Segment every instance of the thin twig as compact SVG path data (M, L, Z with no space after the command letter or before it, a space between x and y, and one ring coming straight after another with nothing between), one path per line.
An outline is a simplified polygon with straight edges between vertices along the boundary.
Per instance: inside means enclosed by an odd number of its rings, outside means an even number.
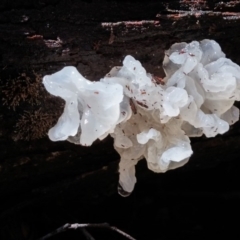
M81 228L82 233L83 233L87 240L95 240L95 238L85 229L87 228Z
M130 240L136 240L136 239L114 226L111 226L107 223L103 223L93 224L89 223L83 224L77 224L79 223L71 224L68 223L62 226L63 227L58 228L52 232L39 239L40 240L44 240L49 238L55 235L68 230L69 229L73 229L75 230L79 228L90 228L88 227L95 228L104 228L111 229L111 230L116 232L120 234ZM89 236L93 237L89 234ZM91 240L93 240L92 238Z

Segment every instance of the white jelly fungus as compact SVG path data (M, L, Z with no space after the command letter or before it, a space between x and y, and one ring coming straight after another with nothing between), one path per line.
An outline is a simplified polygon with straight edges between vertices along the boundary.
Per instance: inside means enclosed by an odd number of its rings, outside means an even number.
M239 110L233 106L234 101L240 101L240 67L225 56L218 43L212 40L204 40L200 42L194 41L190 43L175 43L170 49L166 51L163 66L166 76L163 80L146 72L139 61L135 60L132 56L126 56L121 67L115 67L103 78L96 82L89 81L80 74L75 67L66 67L54 74L45 76L42 82L48 92L65 100L66 104L62 115L55 126L48 131L49 138L53 141L68 140L74 143L89 146L97 139L103 140L109 133L114 139L114 146L121 157L119 168L119 194L126 196L133 191L136 182L135 171L135 166L139 160L145 158L149 169L155 172L162 172L182 166L188 161L192 153L189 137L197 137L203 134L207 137L213 137L218 134L222 134L229 130L229 126L239 120Z

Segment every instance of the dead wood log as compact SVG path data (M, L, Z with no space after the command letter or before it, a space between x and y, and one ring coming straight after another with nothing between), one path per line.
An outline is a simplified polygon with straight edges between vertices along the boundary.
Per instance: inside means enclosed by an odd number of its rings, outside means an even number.
M47 129L55 123L63 108L63 103L58 99L51 97L43 88L41 81L43 75L55 72L65 66L72 65L77 67L80 72L90 80L98 80L114 66L120 65L125 55L130 54L142 62L147 71L163 77L162 62L165 49L175 42L198 40L209 38L219 42L227 56L240 65L240 24L239 1L150 1L108 1L96 0L89 1L65 0L37 1L23 0L21 1L1 1L0 6L0 98L2 102L0 114L0 196L4 203L0 207L3 217L13 209L21 208L30 203L40 204L49 199L55 199L65 191L72 194L77 191L82 195L78 198L83 203L93 202L106 197L116 192L118 157L112 146L112 140L109 138L101 143L97 142L90 148L76 146L66 142L53 143L46 136ZM228 164L237 160L240 154L240 143L239 122L226 135L210 139L193 139L193 146L194 154L188 164L179 170L181 172L214 167L219 164ZM139 165L139 177L147 181L150 174L143 163Z

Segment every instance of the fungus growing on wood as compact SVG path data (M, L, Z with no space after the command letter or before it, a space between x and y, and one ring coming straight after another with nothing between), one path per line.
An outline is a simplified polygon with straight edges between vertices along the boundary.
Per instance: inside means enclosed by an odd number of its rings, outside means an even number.
M115 67L103 78L96 82L90 82L79 73L75 67L66 67L56 73L44 77L43 84L48 92L65 100L65 109L57 124L49 130L48 135L52 141L69 140L74 143L89 146L97 139L103 140L109 133L114 139L114 146L121 157L119 168L119 193L125 197L133 191L136 182L135 171L135 166L139 160L145 158L149 169L155 172L164 172L168 170L177 168L187 163L192 153L189 137L196 137L204 135L209 138L229 131L229 126L237 121L239 117L239 110L233 106L234 101L240 101L240 67L225 56L218 43L212 40L204 40L200 42L194 41L190 43L175 43L170 49L166 51L163 66L166 76L162 81L165 84L156 84L153 75L146 72L139 61L135 60L132 56L126 56L121 67Z

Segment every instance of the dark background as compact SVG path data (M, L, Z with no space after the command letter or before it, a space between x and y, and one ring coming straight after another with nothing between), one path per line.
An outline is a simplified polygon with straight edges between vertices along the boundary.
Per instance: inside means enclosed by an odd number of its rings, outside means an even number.
M46 132L57 120L63 108L63 102L59 99L49 96L42 86L42 76L55 72L68 65L76 66L80 72L90 80L98 80L114 66L119 65L126 55L130 54L140 61L148 71L160 77L164 76L161 66L165 51L175 42L198 40L207 38L216 40L230 59L240 65L240 3L236 1L116 1L89 0L81 1L73 0L9 1L1 0L0 7L0 167L0 239L37 239L66 223L98 223L107 222L118 227L138 239L207 239L221 237L229 239L239 239L240 190L239 186L240 126L237 122L227 134L209 139L204 137L191 140L194 152L188 164L179 169L162 174L155 174L149 171L144 160L137 165L137 186L130 197L122 198L117 193L118 174L117 169L119 157L113 148L111 138L95 143L89 149L65 142L52 143L46 136ZM125 238L107 229L88 229L96 240L113 239ZM49 239L86 239L82 231L70 230Z

